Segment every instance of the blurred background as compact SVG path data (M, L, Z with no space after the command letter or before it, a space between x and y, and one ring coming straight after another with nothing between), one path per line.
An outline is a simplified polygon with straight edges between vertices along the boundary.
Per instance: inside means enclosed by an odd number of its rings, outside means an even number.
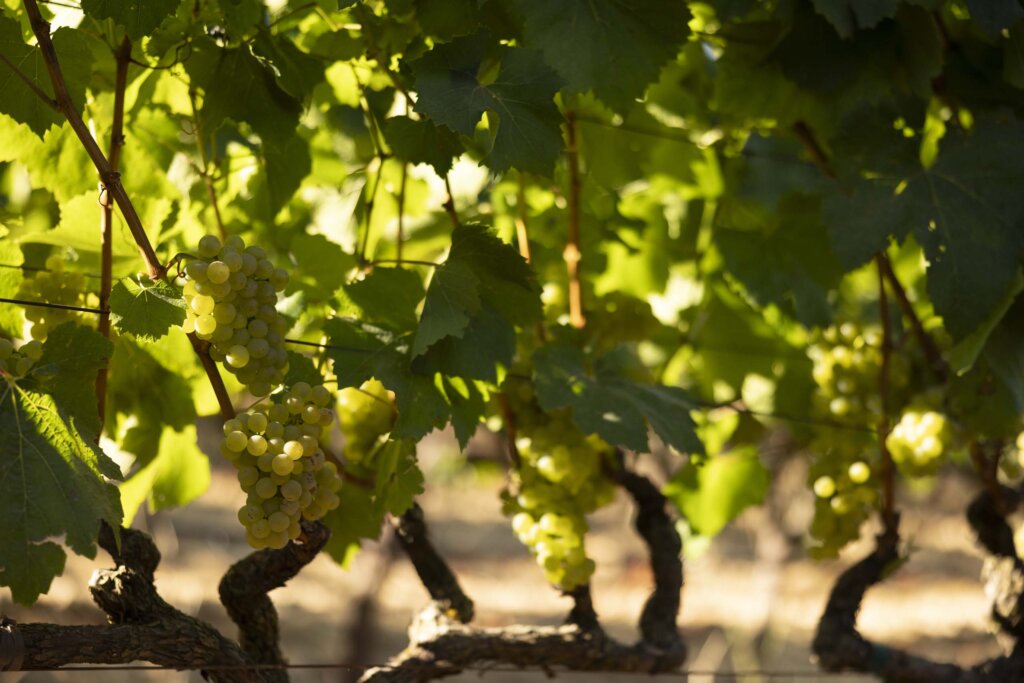
M871 528L837 560L808 560L801 537L814 508L806 483L806 458L784 457L772 463L774 483L764 505L750 508L710 542L699 538L687 545L681 625L689 650L690 683L838 680L856 682L874 680L863 676L821 674L810 660L809 642L836 575L868 551ZM986 631L988 602L978 576L983 562L961 513L974 490L970 478L948 470L930 491L904 496L904 530L914 549L910 562L868 595L859 623L864 636L941 660L969 664L998 653L997 641ZM513 535L496 495L505 481L497 439L481 432L462 455L450 433L436 432L419 446L427 479L426 494L420 497L433 539L476 604L477 625L558 624L571 604L548 586L534 560ZM413 615L428 603L427 594L387 528L380 542L367 544L346 570L323 554L286 587L271 594L281 618L282 648L292 665L337 664L355 667L383 663L407 644L406 629ZM217 584L228 566L249 552L234 514L244 498L229 464L212 456L213 474L209 491L186 508L138 514L134 526L151 532L164 557L157 573L157 589L170 604L233 635L234 629L217 597ZM598 564L593 586L596 608L610 634L629 642L638 638L634 623L652 585L644 546L631 527L633 511L623 496L592 517L588 547ZM103 623L104 616L91 602L87 585L94 568L111 565L102 549L94 563L73 554L50 592L30 609L10 604L7 595L0 594L0 611L15 620L72 624ZM79 671L2 674L4 682L202 681L198 671ZM543 671L512 672L500 669L468 672L447 680L504 683L547 680ZM290 677L299 683L355 681L359 671L332 668L293 670ZM607 682L650 680L650 676L560 672L567 680ZM204 451L215 456L218 424L204 419L200 430ZM656 461L646 473L660 479Z

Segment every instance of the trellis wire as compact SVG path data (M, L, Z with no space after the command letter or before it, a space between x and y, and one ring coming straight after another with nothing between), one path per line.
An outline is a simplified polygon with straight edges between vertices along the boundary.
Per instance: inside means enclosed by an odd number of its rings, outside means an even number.
M705 409L726 409L756 417L785 421L838 430L846 430L877 434L877 429L866 425L795 415L759 411L732 404L710 403L699 403L697 407ZM46 302L8 298L0 298L0 303L68 310L100 315L109 312L102 309L86 307L71 306ZM284 338L284 342L293 345L360 353L371 353L366 349L340 346L289 338ZM713 348L704 346L705 349L714 350Z

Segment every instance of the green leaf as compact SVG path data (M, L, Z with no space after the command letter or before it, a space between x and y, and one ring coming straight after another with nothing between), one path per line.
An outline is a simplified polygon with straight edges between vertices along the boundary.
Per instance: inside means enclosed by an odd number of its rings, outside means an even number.
M112 343L94 330L68 321L51 330L43 347L43 354L32 369L31 376L43 390L49 392L62 412L69 415L76 429L85 439L94 440L99 435L100 425L97 407L95 381L98 371L107 361L113 350Z
M120 492L125 520L132 520L143 502L148 501L150 511L154 512L173 507L180 507L186 505L200 496L210 487L210 461L197 447L197 436L195 426L191 425L179 433L168 427L163 430L158 454L120 486Z
M515 248L499 239L484 225L461 225L453 231L451 249L445 262L437 267L427 291L426 299L413 345L413 357L422 355L435 344L448 338L462 338L473 319L481 315L482 308L487 308L489 319L476 321L477 340L487 343L502 339L506 333L499 328L503 325L510 333L512 325L524 325L540 319L541 309L538 286L532 270Z
M446 397L451 407L451 422L461 448L465 449L470 439L475 434L483 416L486 412L486 397L475 382L464 380L458 377L445 377L442 382Z
M167 334L170 328L180 326L184 321L186 316L184 299L177 288L163 281L150 281L146 278L140 276L136 278L127 277L120 280L111 288L110 300L111 322L122 332L146 339L156 340Z
M751 446L737 449L717 455L700 465L689 463L680 468L664 488L664 494L680 511L692 528L703 536L714 536L745 509L762 502L769 488L770 476L768 471L759 459L756 447Z
M796 317L806 325L827 325L833 318L828 299L829 291L838 284L843 272L838 262L832 255L827 234L821 223L818 198L787 194L782 199L778 210L760 230L731 229L720 225L715 230L714 239L726 263L729 273L740 281L759 305L777 304L795 312ZM716 217L716 222L728 223L731 219L727 203Z
M610 443L637 451L649 451L648 425L669 445L684 453L703 453L703 447L695 432L695 427L690 411L696 408L683 389L635 382L620 374L608 364L598 359L593 370L588 369L586 355L580 350L563 342L555 342L539 348L533 355L537 399L545 411L571 407L575 421L587 433L596 434Z
M391 439L381 448L374 461L376 472L375 495L386 511L393 515L401 515L412 506L415 497L423 492L423 476L416 462L416 441Z
M7 230L0 223L0 262L10 267L0 267L0 297L7 298L16 298L23 279L23 274L19 266L23 265L23 256L20 248L11 240L7 238ZM9 337L17 337L21 335L24 319L20 307L10 304L0 304L0 334Z
M899 4L898 0L812 0L816 11L827 19L833 25L840 36L845 39L852 38L857 28L863 29L872 28L882 21L893 17Z
M439 176L443 177L451 170L454 158L463 153L463 147L458 137L447 128L437 126L428 120L415 120L405 116L396 116L385 120L382 129L385 139L397 158L415 164L425 163L432 166Z
M436 268L427 291L423 310L413 343L413 356L420 356L440 340L450 336L461 337L469 324L471 316L480 311L479 281L471 265L459 260L454 261L450 259Z
M854 267L887 244L889 235L901 240L912 231L928 257L928 288L937 312L943 317L946 327L958 339L963 339L981 325L1003 301L1017 275L1024 244L1021 225L1024 220L1024 196L1019 191L1022 180L1019 158L1024 149L1024 125L1016 121L1006 123L982 118L970 135L948 132L932 169L908 168L905 176L886 174L856 180L848 193L838 189L826 199L825 216L836 251L847 267Z
M690 13L685 3L672 0L564 0L557 2L542 0L517 0L516 4L525 17L523 46L541 50L547 63L553 66L569 87L578 92L592 90L601 100L620 113L626 111L636 99L642 96L648 84L657 80L661 68L676 56L689 35Z
M46 66L39 49L24 42L19 21L0 14L0 66L0 112L27 126L41 138L51 126L60 126L64 120L63 114L39 97L25 81L31 82L33 86L52 101L54 96ZM81 112L85 102L85 91L91 72L93 57L84 39L76 29L60 28L53 34L52 39L75 111Z
M269 203L269 216L274 217L292 198L312 169L312 162L308 142L299 135L295 135L279 145L264 146L262 150L266 176L266 190Z
M117 24L125 28L127 35L133 40L137 40L152 33L166 17L172 14L180 4L180 0L82 0L82 10L86 15L99 20L111 19Z
M317 85L324 82L324 63L299 49L291 40L280 34L272 35L264 28L259 32L253 45L254 52L265 60L273 67L275 79L278 86L297 100L303 101L308 99Z
M412 64L418 96L415 107L418 112L456 132L472 137L478 122L486 111L498 116L497 130L493 134L493 145L485 161L497 174L514 168L549 176L562 147L561 118L553 98L559 87L559 79L544 63L539 53L519 48L502 48L500 69L493 81L483 82L479 73L490 43L489 37L483 34L436 46Z
M422 356L414 360L414 368L424 373L437 372L443 375L496 382L498 378L497 365L510 366L516 347L515 329L489 306L485 305L469 322L464 331L457 335L447 336L435 344Z
M274 74L245 48L220 48L210 39L202 39L194 43L192 55L185 63L185 67L194 85L203 90L203 100L200 112L201 122L205 131L210 134L228 119L249 124L265 143L280 147L292 140L301 110L299 103L276 84Z
M347 567L358 551L362 540L379 538L386 511L376 501L372 491L359 485L344 485L339 492L340 504L335 510L328 512L322 520L331 530L331 535L325 547L327 553L344 567Z
M342 250L340 246L322 235L311 235L300 232L292 238L290 251L296 262L297 268L292 271L302 290L310 297L320 301L329 300L345 281L347 273L355 264L354 258Z
M1017 88L1024 88L1024 23L1015 23L1009 30L1008 36L1003 42L1003 76L1006 82Z
M1024 289L1024 276L1018 271L1017 276L1000 305L996 307L982 325L956 345L951 351L949 357L949 363L952 370L958 374L962 374L972 367L993 331L1006 315L1018 296Z
M472 33L477 29L479 23L478 0L447 0L443 2L437 2L433 0L414 0L417 21L426 33L437 37L444 41L450 40L455 37Z
M369 322L384 325L397 332L412 331L418 322L416 308L425 295L423 283L419 275L414 271L402 268L377 267L361 279L343 285L343 293L351 303L360 309L360 319Z
M89 558L95 557L97 535L101 518L116 529L120 527L122 517L117 490L105 481L104 477L121 478L117 466L79 432L75 423L50 395L29 390L7 381L0 394L0 432L6 436L0 444L0 517L5 521L0 526L0 584L10 587L14 601L29 605L48 589L53 578L63 572L64 552L49 539L61 537L74 552Z

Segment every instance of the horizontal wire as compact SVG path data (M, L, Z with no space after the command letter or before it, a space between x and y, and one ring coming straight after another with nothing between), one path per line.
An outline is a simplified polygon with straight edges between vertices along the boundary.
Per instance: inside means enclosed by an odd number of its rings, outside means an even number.
M874 434L880 434L876 428L858 424L789 414L754 410L729 403L698 402L698 407L705 409L728 409L743 414L766 419L773 419L816 426ZM5 298L0 298L0 303L8 303L27 306L34 306L67 310L96 314L102 314L108 312L101 309L66 305L35 301ZM284 337L283 342L291 345L302 346L327 350L336 350L354 353L373 353L373 350L351 347L347 347Z
M0 268L17 269L29 272L46 272L50 273L55 272L72 272L77 273L85 277L93 279L102 279L102 275L75 270L69 271L56 271L52 269L24 265L6 264L0 264Z

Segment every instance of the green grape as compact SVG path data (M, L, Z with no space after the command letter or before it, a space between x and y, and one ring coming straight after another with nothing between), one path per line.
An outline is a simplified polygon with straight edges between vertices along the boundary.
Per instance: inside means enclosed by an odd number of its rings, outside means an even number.
M870 467L862 461L858 461L849 466L848 475L851 481L856 484L863 484L869 480L871 472Z
M836 492L836 486L834 480L828 476L822 476L815 480L813 487L815 495L821 498L831 498Z
M358 388L350 387L339 390L337 403L339 424L345 440L345 455L350 462L359 462L364 460L364 456L370 452L381 437L391 431L397 412L395 407L393 394L386 389L382 383L375 379L369 379ZM315 411L309 409L302 418L309 424L329 425L335 417L319 408ZM315 399L313 405L320 406Z
M938 412L929 410L907 409L886 438L886 445L896 465L906 474L912 476L925 476L934 474L938 467L940 458L945 451L945 444L949 442L951 430L945 416Z
M224 443L230 451L239 452L246 449L246 447L248 440L242 431L233 431L228 434L225 437Z

